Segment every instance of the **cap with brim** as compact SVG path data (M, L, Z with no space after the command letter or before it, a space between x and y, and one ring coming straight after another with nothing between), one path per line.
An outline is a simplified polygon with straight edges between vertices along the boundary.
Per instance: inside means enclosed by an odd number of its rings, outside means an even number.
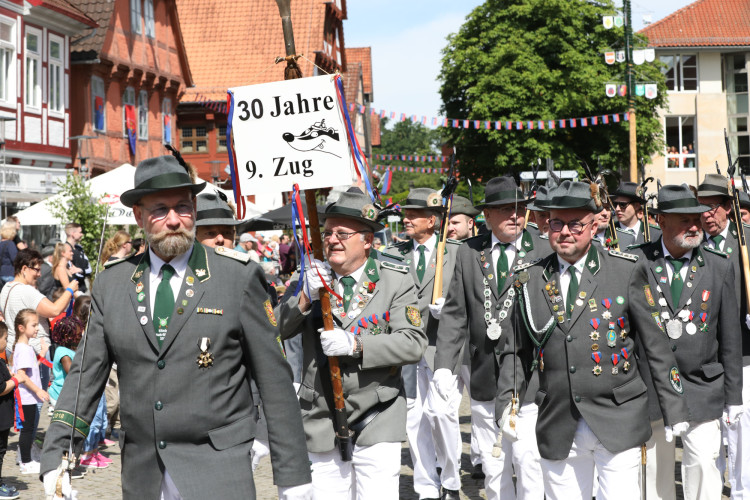
M749 209L750 211L750 197L747 193L743 191L739 191L738 194L741 208Z
M491 178L487 184L485 190L485 198L480 204L476 205L477 210L489 207L514 203L519 204L524 204L529 201L525 197L513 178L508 176Z
M415 188L410 191L406 199L400 205L401 209L417 209L438 211L443 212L444 208L442 205L442 197L435 190L428 188Z
M641 203L645 203L645 201L641 195L641 189L640 185L634 182L621 181L618 186L616 190L610 195L614 197L620 196L629 198L633 200Z
M369 196L361 193L349 192L345 192L340 195L337 201L326 206L325 211L319 215L320 219L324 221L328 218L343 218L353 220L364 224L373 231L379 231L385 227L376 221L379 211L373 204Z
M236 226L242 222L235 219L234 214L229 206L218 194L212 193L205 193L197 196L197 210L195 226L204 226L219 225Z
M42 248L42 249L40 253L43 258L53 255L55 250L55 246L53 245L47 245Z
M453 195L451 207L451 215L460 215L458 214L466 215L473 218L477 216L480 212L471 204L470 200L464 197L457 195Z
M249 233L244 233L240 236L239 240L241 243L250 242L257 242L258 240Z
M527 209L533 211L545 212L549 210L545 207L548 202L548 188L545 186L541 186L537 188L535 198L527 205Z
M710 210L710 207L700 204L690 188L684 184L682 185L665 185L659 190L657 200L658 206L650 211L656 214L698 214Z
M565 180L560 185L548 192L548 200L545 206L548 210L573 209L581 209L596 213L600 212L602 209L601 205L597 205L596 201L592 196L591 185L588 183Z
M698 187L698 196L702 197L719 196L729 198L728 182L727 178L718 174L707 174L704 179L704 180Z
M195 196L202 191L206 184L205 182L194 184L185 168L171 155L160 156L142 161L136 168L134 179L134 188L123 193L120 197L121 204L131 208L144 196L166 190L186 187L190 189Z

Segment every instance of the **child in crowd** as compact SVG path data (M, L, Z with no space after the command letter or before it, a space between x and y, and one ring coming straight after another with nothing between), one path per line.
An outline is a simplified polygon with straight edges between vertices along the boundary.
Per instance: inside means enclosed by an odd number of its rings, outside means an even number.
M53 364L53 370L54 380L49 388L50 404L54 405L58 398L65 379L70 370L77 346L81 339L84 327L80 319L74 316L71 316L60 319L56 324L52 331L51 337L53 342L56 346Z
M4 456L7 450L10 429L13 425L14 417L14 390L19 383L27 380L25 373L21 372L15 377L11 377L5 360L0 360L0 499L15 499L20 497L16 488L9 485L3 481L1 475ZM0 352L4 352L7 346L8 330L4 322L0 322Z
M31 458L31 447L34 439L37 404L49 400L47 392L42 389L37 356L34 350L29 344L30 339L36 337L39 320L37 313L31 309L22 309L16 316L14 324L16 333L16 337L13 352L14 368L17 374L23 372L27 378L19 388L23 413L23 425L19 438L19 446L21 457L21 474L40 474L40 463ZM42 357L46 354L47 346L42 344Z

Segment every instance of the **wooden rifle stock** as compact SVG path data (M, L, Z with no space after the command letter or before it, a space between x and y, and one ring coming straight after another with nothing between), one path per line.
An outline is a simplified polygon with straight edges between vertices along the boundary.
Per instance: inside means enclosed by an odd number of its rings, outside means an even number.
M739 194L734 184L734 178L730 177L728 184L729 189L732 196L732 211L734 215L734 219L737 226L738 239L740 250L742 269L747 311L750 312L750 258L748 255L747 243L745 237L741 216Z
M448 199L448 200L441 226L441 230L439 242L437 248L436 264L434 281L432 299L431 303L435 304L437 300L442 297L443 281L443 265L447 236L448 217L450 214L452 203L452 197Z

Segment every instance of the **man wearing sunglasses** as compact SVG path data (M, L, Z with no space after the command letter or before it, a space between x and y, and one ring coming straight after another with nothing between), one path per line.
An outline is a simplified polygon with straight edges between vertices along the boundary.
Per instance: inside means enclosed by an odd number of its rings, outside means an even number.
M135 172L134 188L121 194L121 203L130 207L149 244L148 251L112 265L98 276L93 288L91 318L86 338L86 355L77 355L59 398L46 436L41 465L47 495L54 492L62 457L73 434L76 448L85 436L114 361L118 365L121 405L122 490L124 500L153 499L255 498L251 457L256 428L256 414L250 381L256 381L265 409L275 417L267 425L274 460L272 464L280 498L309 493L311 480L299 407L292 385L292 373L284 358L263 272L247 256L220 246L210 249L195 241L196 195L206 184L193 184L184 165L169 155L141 161Z
M377 220L378 212L367 195L356 189L345 192L320 215L324 223L323 248L327 263L316 261L313 267L306 265L301 291L296 295L289 293L279 307L280 332L285 340L302 334L304 372L298 393L312 473L314 499L365 498L395 499L399 497L399 475L401 464L401 443L406 440L406 421L407 407L400 367L420 361L427 344L414 283L408 267L372 258L371 251L375 232L384 228ZM354 432L352 461L342 461L334 427L334 397L329 368L329 357L337 357L341 372L343 392L349 429ZM334 326L333 330L324 330L320 294L326 288L336 293L329 295ZM296 290L298 281L293 279L288 289Z
M643 206L646 202L642 197L642 191L639 184L632 182L628 182L622 181L618 186L617 190L612 193L612 204L618 221L617 226L634 237L634 244L642 244L645 240L645 225L649 222L643 219ZM657 225L650 224L650 240L655 241L661 234ZM628 247L620 246L622 250Z
M599 479L599 497L612 500L641 498L638 483L640 447L650 436L646 388L635 360L634 339L640 337L645 348L666 422L678 434L686 427L687 413L674 357L660 329L660 317L649 290L642 286L647 284L646 268L636 266L637 257L592 245L592 238L597 230L596 214L602 209L587 183L565 181L549 193L550 225L549 242L554 253L541 260L516 267L514 288L518 293L514 316L523 348L521 354L524 365L539 376L539 390L533 396L539 408L536 432L546 498L553 500L590 499L595 469ZM496 416L504 415L498 425L504 429L512 418L501 413L507 406L511 396L509 388L499 383Z
M470 386L472 435L476 437L485 479L485 492L488 499L514 498L513 470L517 478L518 497L522 499L542 499L544 495L534 430L537 411L532 399L536 389L530 390L531 398L519 404L518 438L515 442L503 439L501 456L493 457L493 448L497 435L495 400L500 372L504 386L521 393L525 382L520 363L514 363L512 358L514 325L509 314L513 300L513 266L531 261L549 252L549 243L531 235L524 227L527 201L513 178L505 176L491 179L485 188L485 200L476 207L483 210L486 222L491 231L465 241L459 248L452 281L442 310L438 329L434 379L430 394L451 402L457 395L457 369L461 367L461 354L468 336L470 365ZM514 378L514 367L520 370Z

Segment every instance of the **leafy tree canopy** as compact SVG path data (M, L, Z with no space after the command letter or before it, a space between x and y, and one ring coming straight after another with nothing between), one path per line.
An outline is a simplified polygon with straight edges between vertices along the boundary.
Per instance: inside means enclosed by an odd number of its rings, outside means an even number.
M610 0L596 2L584 0L487 0L469 15L458 33L451 35L443 52L441 93L444 111L449 118L481 120L521 121L584 117L624 112L628 109L627 97L608 98L605 93L606 83L625 83L625 62L608 66L603 59L606 50L624 50L624 28L604 29L601 16L615 14L615 4ZM558 169L580 169L579 158L595 168L598 162L604 167L627 172L629 157L629 124L623 123L551 130L505 130L445 129L446 140L455 144L462 174L477 179L529 170L529 166L539 158L553 158ZM664 78L657 62L634 66L634 82L654 82L658 84L658 98L636 97L638 158L649 156L663 147L662 130L656 108L666 107L666 88ZM645 47L645 41L637 38L634 47Z

